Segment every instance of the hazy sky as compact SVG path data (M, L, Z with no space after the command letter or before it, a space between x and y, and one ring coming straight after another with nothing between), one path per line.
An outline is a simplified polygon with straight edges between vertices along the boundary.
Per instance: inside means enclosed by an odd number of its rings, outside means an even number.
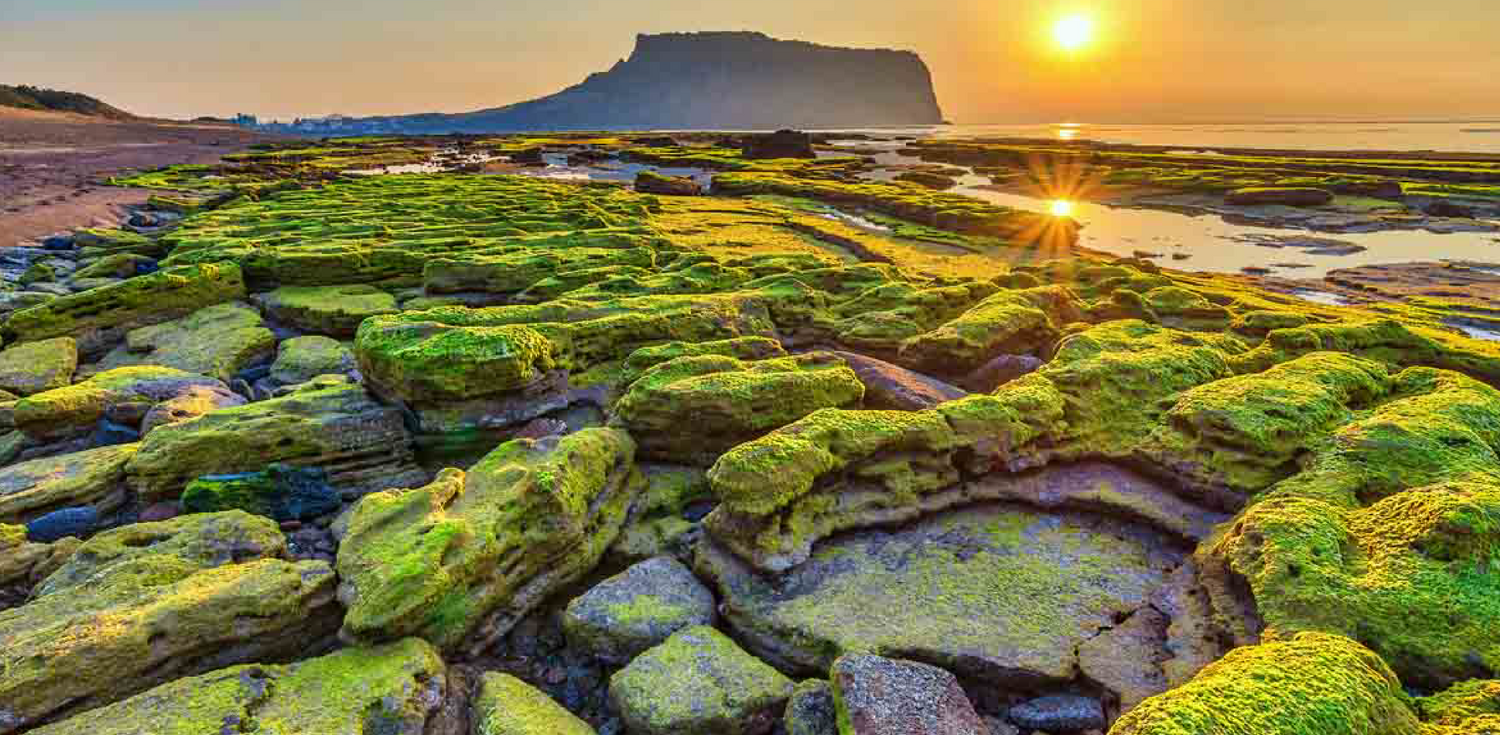
M749 30L829 44L912 49L928 61L945 115L958 122L1241 120L1291 116L1386 117L1500 116L1500 0L860 0L756 0L752 3L692 0L0 0L0 83L25 83L84 91L135 113L171 116L249 112L272 116L459 111L495 106L551 93L629 54L636 33L690 30ZM1049 26L1060 16L1079 11L1096 17L1097 44L1071 58L1054 47Z

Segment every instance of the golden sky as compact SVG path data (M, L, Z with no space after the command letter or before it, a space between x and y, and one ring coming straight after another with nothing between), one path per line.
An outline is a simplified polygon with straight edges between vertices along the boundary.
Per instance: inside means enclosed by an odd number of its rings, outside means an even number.
M1500 116L1500 0L953 0L758 0L752 3L684 0L0 0L0 83L29 83L87 92L136 113L172 116L245 112L282 117L339 112L358 115L469 110L500 105L553 92L628 55L636 33L694 30L748 30L828 44L909 49L920 53L932 70L940 103L949 119L963 123L1057 121L1124 122L1235 121L1296 117L1415 119ZM1096 37L1090 46L1070 54L1058 48L1050 30L1056 19L1075 12L1093 17Z

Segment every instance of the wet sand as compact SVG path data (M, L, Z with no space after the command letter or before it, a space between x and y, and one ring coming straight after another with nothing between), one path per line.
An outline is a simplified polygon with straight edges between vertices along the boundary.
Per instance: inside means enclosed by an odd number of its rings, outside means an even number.
M67 114L0 108L0 248L18 245L63 230L90 225L114 225L126 215L126 206L142 203L150 192L104 185L108 177L128 171L185 163L206 163L273 137L226 125L176 123L148 120L112 121Z

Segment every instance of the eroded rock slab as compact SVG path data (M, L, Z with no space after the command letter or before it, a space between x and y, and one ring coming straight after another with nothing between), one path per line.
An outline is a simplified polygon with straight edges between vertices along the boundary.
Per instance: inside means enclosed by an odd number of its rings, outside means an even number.
M220 669L207 674L179 679L127 699L33 731L47 735L136 735L140 733L224 733L252 727L256 732L280 735L312 735L342 733L380 733L384 735L423 735L445 696L445 665L435 650L421 639L408 638L385 646L343 649L331 654L284 665L249 664Z
M345 638L367 642L418 634L445 649L456 649L472 634L476 648L505 632L546 597L593 567L618 534L632 499L643 484L633 466L634 444L626 433L609 429L588 429L566 436L514 440L501 445L467 472L445 469L433 483L420 489L384 491L364 497L352 511L339 551L340 598L349 608L342 631Z
M841 535L817 544L810 559L771 581L713 543L701 545L696 565L700 573L714 580L722 596L721 613L739 636L756 653L791 670L823 671L839 653L865 651L933 664L965 676L1000 683L1034 686L1070 681L1076 673L1078 647L1123 616L1144 607L1183 557L1183 551L1168 539L1143 527L1082 513L1047 513L1016 505L993 503L930 516L897 531L869 530Z
M285 539L271 520L235 511L179 517L170 521L133 524L100 534L84 543L63 566L38 585L30 602L0 613L0 684L0 732L9 732L105 705L174 678L247 661L266 661L307 654L329 639L337 626L339 610L334 598L335 575L326 562L284 562Z
M761 735L771 730L793 688L792 681L767 664L752 657L722 633L705 625L681 630L666 641L641 655L610 678L610 697L620 711L629 732L644 735Z
M68 454L31 460L0 469L0 522L23 523L61 508L87 505L94 508L101 516L114 512L124 504L127 491L124 472L126 463L136 452L140 445L132 443L104 447Z

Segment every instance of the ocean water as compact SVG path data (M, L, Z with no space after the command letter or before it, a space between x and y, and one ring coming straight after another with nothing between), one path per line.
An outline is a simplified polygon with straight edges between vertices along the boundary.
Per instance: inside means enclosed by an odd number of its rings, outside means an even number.
M1428 122L1297 122L1221 124L1114 124L1068 123L1017 125L962 125L904 128L884 128L855 131L879 135L910 135L922 137L970 137L979 136L1098 140L1103 142L1174 146L1183 148L1228 147L1310 150L1432 151L1500 154L1500 118L1489 120Z

